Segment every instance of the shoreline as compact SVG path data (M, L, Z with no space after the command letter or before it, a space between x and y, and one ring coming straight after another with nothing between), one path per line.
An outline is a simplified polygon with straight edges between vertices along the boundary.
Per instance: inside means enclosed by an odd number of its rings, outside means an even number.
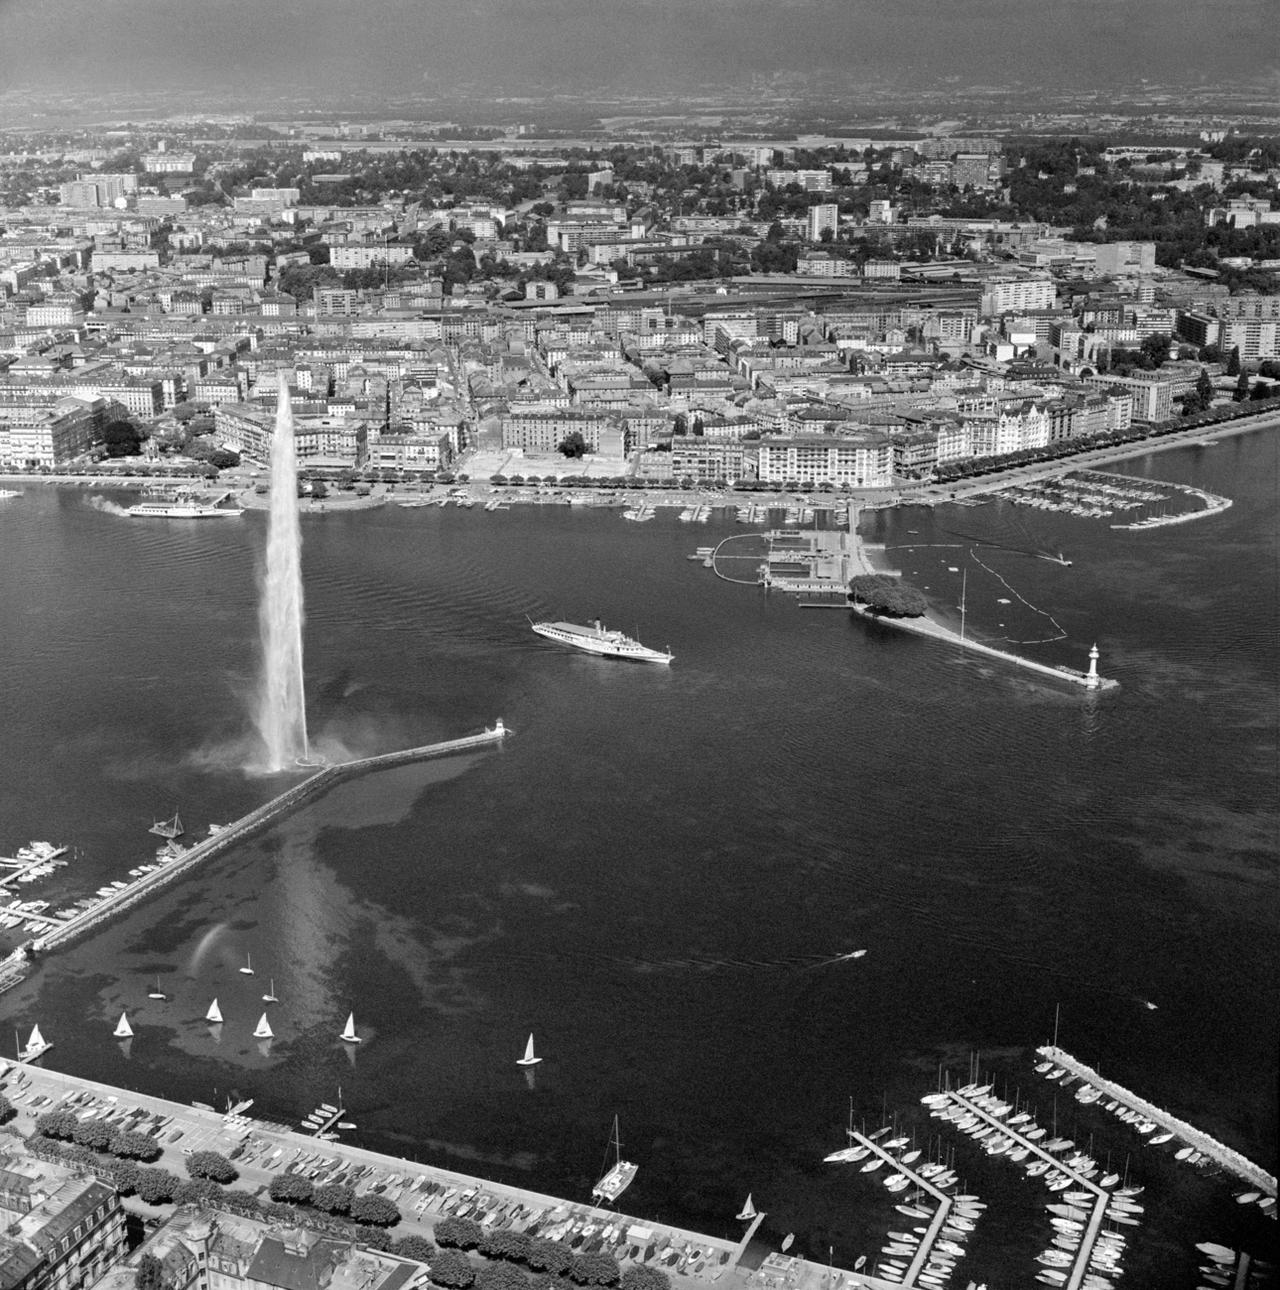
M811 486L797 490L674 489L639 487L606 488L583 485L544 484L531 493L528 486L494 485L487 479L472 479L465 483L372 484L370 495L359 497L333 486L323 500L301 499L303 515L371 509L406 501L439 504L444 498L465 492L477 505L493 500L506 505L585 505L600 508L621 508L643 504L655 507L762 505L777 508L803 505L825 510L851 505L866 508L943 504L961 498L971 498L1018 483L1082 469L1093 469L1153 453L1214 443L1231 437L1280 428L1280 411L1269 410L1260 421L1251 416L1206 427L1191 427L1143 440L1101 447L1050 461L1019 464L980 476L943 483L900 483L888 487L846 491ZM0 485L50 484L70 487L139 490L161 486L228 492L244 510L266 510L268 497L256 493L256 482L229 472L213 481L185 474L134 476L0 473Z

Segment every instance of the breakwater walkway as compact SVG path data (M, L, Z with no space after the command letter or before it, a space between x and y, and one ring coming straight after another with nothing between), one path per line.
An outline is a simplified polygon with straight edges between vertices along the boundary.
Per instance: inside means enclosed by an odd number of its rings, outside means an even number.
M1120 1085L1101 1076L1097 1071L1052 1044L1037 1048L1039 1055L1086 1081L1105 1096L1142 1115L1212 1159L1223 1168L1273 1198L1277 1196L1277 1178L1242 1155Z
M509 732L499 718L494 726L478 734L429 745L324 766L274 798L131 883L79 915L51 928L29 944L30 954L38 956L63 947L148 898L200 864L227 851L336 784L368 772L459 753L500 743Z
M892 618L871 613L865 606L850 604L851 610L866 619L894 628L948 643L1053 679L1095 690L1109 690L1118 688L1119 681L1061 666L1052 666L998 649L957 632L927 617L915 618Z

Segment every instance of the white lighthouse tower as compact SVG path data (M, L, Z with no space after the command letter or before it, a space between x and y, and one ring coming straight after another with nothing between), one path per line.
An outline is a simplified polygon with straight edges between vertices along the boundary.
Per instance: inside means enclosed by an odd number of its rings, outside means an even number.
M1097 670L1098 660L1100 656L1096 641L1089 652L1089 668L1085 680L1086 687L1094 690L1100 686L1100 678Z

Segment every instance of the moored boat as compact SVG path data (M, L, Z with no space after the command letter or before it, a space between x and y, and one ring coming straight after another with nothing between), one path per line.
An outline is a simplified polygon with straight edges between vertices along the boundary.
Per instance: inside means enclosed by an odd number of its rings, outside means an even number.
M638 1165L621 1159L618 1118L615 1114L610 1144L614 1149L615 1163L596 1184L591 1191L592 1199L612 1204L630 1185L638 1171Z

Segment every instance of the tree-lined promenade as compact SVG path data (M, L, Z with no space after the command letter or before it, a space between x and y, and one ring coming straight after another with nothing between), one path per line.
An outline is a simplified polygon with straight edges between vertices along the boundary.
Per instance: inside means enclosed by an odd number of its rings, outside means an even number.
M12 1098L5 1132L16 1135L26 1153L111 1179L150 1212L175 1204L201 1204L266 1220L299 1223L328 1234L428 1261L435 1284L454 1290L580 1290L585 1286L616 1286L623 1290L705 1290L707 1275L733 1290L743 1290L747 1279L735 1269L738 1249L733 1242L421 1163L395 1158L337 1141L326 1142L272 1125L251 1122L248 1131L214 1112L33 1066L9 1067L3 1091ZM588 1250L546 1237L552 1214L557 1222L617 1224L619 1232L647 1231L646 1243L669 1250L706 1250L705 1275L649 1258L631 1259L603 1249ZM488 1213L544 1215L541 1235L453 1217L443 1207L455 1205L465 1192L476 1205L489 1201ZM88 1109L105 1108L167 1121L159 1136L119 1128L82 1114ZM325 1161L321 1174L335 1168L361 1180L353 1184L316 1182L302 1171L317 1172L299 1156ZM399 1205L386 1195L394 1179L424 1181L425 1189L401 1192ZM50 1099L41 1110L28 1105L37 1097ZM813 1266L814 1287L825 1269ZM0 1124L5 1120L4 1099L0 1097Z

